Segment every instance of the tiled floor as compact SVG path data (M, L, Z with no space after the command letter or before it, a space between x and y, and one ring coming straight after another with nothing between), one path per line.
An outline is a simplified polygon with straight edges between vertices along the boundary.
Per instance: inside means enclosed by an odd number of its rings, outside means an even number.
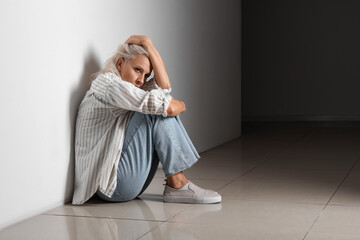
M125 203L117 204L106 203L96 198L81 206L66 205L10 227L0 232L0 239L158 239L244 239L274 240L287 239L326 240L337 239L341 240L360 239L360 124L337 124L291 123L283 124L247 124L242 137L201 154L201 160L192 168L184 173L198 185L216 190L224 197L220 204L204 205L178 204L163 203L161 194L163 189L164 178L160 169L150 186L140 199Z

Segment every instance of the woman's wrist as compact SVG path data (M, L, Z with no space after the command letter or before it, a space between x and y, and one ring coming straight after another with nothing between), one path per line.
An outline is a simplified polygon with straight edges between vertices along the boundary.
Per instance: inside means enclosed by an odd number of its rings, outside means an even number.
M148 56L155 55L156 52L154 51L156 50L151 40L149 41L144 41L142 44L142 45L148 53L150 55Z
M186 111L186 106L184 102L177 100L173 98L170 103L167 109L167 112L168 116L176 116L181 114Z
M141 35L133 35L124 43L131 44L135 44L143 46L147 52L148 52L150 61L152 65L157 84L160 88L165 89L170 89L171 87L170 81L165 68L165 65L159 53L153 44L152 40L149 37Z

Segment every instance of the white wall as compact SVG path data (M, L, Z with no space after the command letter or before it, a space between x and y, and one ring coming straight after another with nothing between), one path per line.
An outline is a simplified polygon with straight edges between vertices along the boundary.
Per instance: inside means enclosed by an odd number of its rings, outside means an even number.
M74 164L73 143L75 118L78 105L89 86L88 81L90 74L98 70L102 64L115 50L119 43L123 42L132 34L144 34L150 36L164 59L172 82L173 96L185 102L188 110L182 116L182 120L199 152L203 151L240 136L240 1L171 0L111 1L60 0L56 1L42 0L1 0L0 5L0 29L1 33L0 56L1 87L0 104L1 109L0 140L1 147L0 158L0 229L21 220L62 204L70 200L72 196Z

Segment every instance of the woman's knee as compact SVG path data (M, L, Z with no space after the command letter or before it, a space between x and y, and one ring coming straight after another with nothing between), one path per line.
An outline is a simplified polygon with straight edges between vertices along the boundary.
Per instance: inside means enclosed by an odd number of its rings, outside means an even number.
M125 202L126 201L130 201L136 198L140 193L143 187L146 180L147 179L141 176L141 175L136 176L137 174L133 175L135 176L129 176L124 178L124 177L117 183L118 185L114 193L114 197L116 200Z
M127 193L126 195L123 195L121 201L124 202L130 201L135 199L139 194L140 191L136 192Z

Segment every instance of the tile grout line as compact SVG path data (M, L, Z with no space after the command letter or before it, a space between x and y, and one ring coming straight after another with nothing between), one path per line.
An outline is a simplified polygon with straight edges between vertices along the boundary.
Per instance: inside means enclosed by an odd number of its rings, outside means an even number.
M156 220L152 220L138 219L120 218L101 217L91 216L87 216L69 215L51 214L41 214L44 215L52 216L67 217L76 217L93 218L110 219L124 220L133 221L151 222L156 222L161 224L158 225L146 232L142 235L135 240L137 240L143 237L147 234L151 232L165 223L168 219L164 221Z
M360 206L356 204L331 204L331 203L327 205L331 206L344 207L345 207L360 208Z
M322 213L324 210L324 208L319 214L312 224L309 229L304 236L302 240L305 240L308 234L311 230L320 217Z
M317 217L312 224L302 240L305 240L307 236L316 223L320 217L321 215L325 210L328 205L333 205L329 203L335 195L343 184L347 178L350 174L353 169L358 163L360 161L360 157L358 157L358 158L352 166L348 172L342 180L330 198L321 211Z
M143 221L148 222L146 221L155 222L160 222L162 223L166 221L158 220L153 220L139 219L129 218L111 217L106 217L92 216L76 215L72 215L66 214L68 215L56 214L49 214L45 213L40 215L47 216L65 217L70 217L87 218L105 219L126 220L133 221Z
M328 201L325 206L324 209L325 211L326 206L328 206L330 202L335 195L343 184L350 174L351 172L358 163L360 161L360 157L358 157L358 158L352 166L348 172L342 180L339 185L336 189L333 194Z
M302 240L306 240L304 239L306 238L308 234L311 230L319 218L324 209L324 207L321 212L320 210L320 212L312 224L309 229L305 234ZM320 127L316 127L314 131L317 131L319 128Z
M193 207L193 205L191 205L185 208L185 209L170 217L164 221L163 221L157 226L147 232L135 240L139 240L140 239L149 233L158 228L162 225L166 223L168 223L169 220L180 214L189 209Z
M217 190L218 191L222 189L228 185L243 177L253 171L257 168L263 165L275 157L279 155L279 154L287 149L288 149L294 145L299 142L304 138L308 136L308 135L313 132L311 131L307 133L306 133L302 136L296 140L292 143L286 146L285 147L274 154L272 155L268 158L252 168L247 171L246 171L238 177L235 178Z
M141 239L142 238L146 235L159 227L165 223L166 222L161 222L160 224L153 228L148 231L136 239L137 240Z

